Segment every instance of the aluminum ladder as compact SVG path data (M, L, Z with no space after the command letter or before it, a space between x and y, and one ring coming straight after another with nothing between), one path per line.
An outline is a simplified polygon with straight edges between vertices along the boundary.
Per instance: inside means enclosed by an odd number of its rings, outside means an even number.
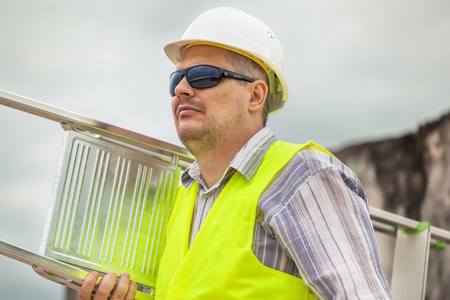
M404 300L425 299L428 264L430 249L444 250L446 243L450 243L450 231L439 228L376 208L370 206L370 215L375 230L396 237L393 270L391 284L392 295L395 300ZM4 91L0 90L0 104L15 109L43 118L60 123L64 130L76 134L82 134L94 139L105 141L105 145L99 147L111 147L109 143L135 151L151 152L163 161L168 161L174 166L182 170L195 160L186 149L134 132L108 124L37 101ZM36 272L42 276L76 290L78 290L87 271L83 268L79 268L72 262L68 263L31 252L0 240L0 253L25 263L31 265ZM144 296L140 299L151 299Z

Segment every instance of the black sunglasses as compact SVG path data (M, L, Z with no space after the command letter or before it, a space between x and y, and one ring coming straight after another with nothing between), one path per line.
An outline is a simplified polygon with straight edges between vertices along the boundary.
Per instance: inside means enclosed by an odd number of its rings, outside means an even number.
M171 97L175 96L175 90L176 86L180 83L185 75L188 83L191 87L198 89L203 89L213 87L217 85L223 77L230 78L251 82L255 81L248 77L219 67L208 65L198 65L185 69L176 71L171 74L170 79L170 83L169 90Z

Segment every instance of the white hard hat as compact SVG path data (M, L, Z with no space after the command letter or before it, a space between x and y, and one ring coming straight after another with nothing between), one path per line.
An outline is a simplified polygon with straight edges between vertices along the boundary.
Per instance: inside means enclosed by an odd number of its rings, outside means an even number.
M287 100L288 96L288 90L284 72L284 53L280 43L270 28L258 19L238 9L225 7L220 7L206 11L193 21L187 29L180 40L169 44L164 47L165 53L174 64L178 63L187 45L194 44L204 44L218 46L238 53L250 58L262 66L268 74L270 89L272 93L272 97L268 97L269 101L269 113L273 113L281 109Z

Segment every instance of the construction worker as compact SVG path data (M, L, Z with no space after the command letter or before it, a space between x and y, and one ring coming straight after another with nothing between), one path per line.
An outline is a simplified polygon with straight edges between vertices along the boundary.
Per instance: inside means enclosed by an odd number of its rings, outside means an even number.
M267 116L281 109L287 101L288 91L284 71L284 55L281 45L272 30L259 20L239 10L231 8L216 8L203 13L188 28L180 40L165 46L165 52L177 68L170 78L171 103L176 129L181 141L197 160L182 174L182 182L167 230L167 240L157 279L156 299L391 299L390 292L384 275L377 244L369 216L367 198L356 175L325 149L312 142L299 145L280 142L266 125ZM113 299L133 299L136 288L125 273L112 293ZM91 273L80 291L80 299L90 299L97 274ZM106 297L115 285L115 274L107 274L99 288Z

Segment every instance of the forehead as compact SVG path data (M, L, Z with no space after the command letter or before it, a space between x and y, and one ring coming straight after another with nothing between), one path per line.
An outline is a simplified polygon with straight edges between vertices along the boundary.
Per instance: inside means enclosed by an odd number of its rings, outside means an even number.
M190 67L197 65L203 64L207 64L212 65L231 70L233 71L232 65L228 62L226 58L230 51L217 47L213 46L201 45L197 45L187 49L183 54L176 68L178 70L184 69Z

